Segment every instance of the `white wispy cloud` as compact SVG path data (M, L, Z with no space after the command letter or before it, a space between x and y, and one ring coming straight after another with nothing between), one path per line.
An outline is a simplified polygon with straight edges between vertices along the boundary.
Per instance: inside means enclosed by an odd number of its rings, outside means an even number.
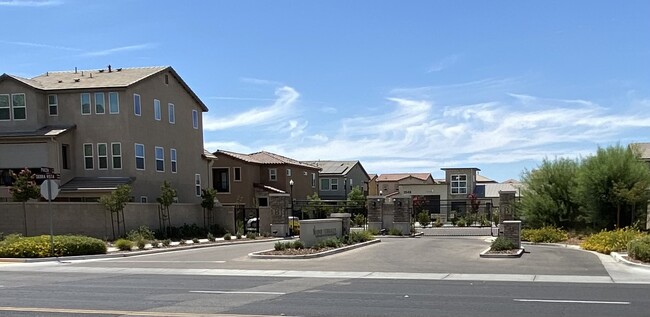
M0 6L21 7L39 7L54 6L63 4L63 1L53 0L0 0Z
M438 72L448 68L454 65L458 60L460 56L458 54L454 54L445 57L430 67L427 71L429 73L434 72Z
M84 56L92 57L112 55L113 54L126 52L143 50L152 49L156 47L157 45L153 43L146 43L142 44L118 47L97 51L90 52L82 54Z
M78 48L62 46L46 44L44 43L25 42L15 41L1 41L0 39L0 43L5 44L21 46L38 48L53 49L71 51L82 51L82 50Z
M239 127L250 126L261 126L281 123L285 121L289 118L294 115L294 111L295 105L300 95L296 90L291 87L285 86L277 89L275 93L277 98L271 106L251 109L247 111L230 116L224 117L216 117L212 115L208 115L204 116L204 129L210 131L230 129Z
M204 144L204 148L211 152L215 152L218 150L224 150L233 152L244 153L250 153L254 152L249 146L241 144L241 143L233 141L227 141L221 142L215 141L217 142L207 142Z
M241 82L258 85L263 85L280 86L284 86L284 84L280 82L271 80L254 78L250 77L241 77L240 80Z
M261 98L241 97L237 97L217 96L212 96L214 97L209 97L206 99L222 100L226 100L245 101L273 101L276 99L270 98Z

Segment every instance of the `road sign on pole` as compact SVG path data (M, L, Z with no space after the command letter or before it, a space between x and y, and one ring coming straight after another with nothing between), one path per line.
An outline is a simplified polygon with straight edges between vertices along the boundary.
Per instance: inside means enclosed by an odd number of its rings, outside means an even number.
M51 179L47 179L41 184L40 189L40 190L42 197L48 200L53 200L58 196L59 192L59 188L58 184L55 180Z

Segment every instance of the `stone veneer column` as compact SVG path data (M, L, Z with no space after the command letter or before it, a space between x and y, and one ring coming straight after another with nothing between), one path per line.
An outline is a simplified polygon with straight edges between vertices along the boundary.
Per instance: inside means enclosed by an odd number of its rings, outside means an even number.
M269 194L269 203L271 214L271 235L278 237L283 237L288 236L289 232L289 210L291 202L289 194Z
M499 224L503 223L505 221L514 219L514 203L516 192L514 191L499 191Z
M374 230L379 231L382 229L383 219L383 212L384 196L367 196L366 205L368 211L367 222L368 226L368 230Z
M342 221L342 235L345 236L350 234L351 214L349 213L333 213L329 215L329 218L341 219Z
M401 231L403 235L410 235L411 222L410 215L410 205L411 199L407 197L402 197L398 198L394 198L394 219L392 227Z
M501 225L503 228L503 237L511 241L515 244L517 248L521 248L521 221L517 220L505 220Z

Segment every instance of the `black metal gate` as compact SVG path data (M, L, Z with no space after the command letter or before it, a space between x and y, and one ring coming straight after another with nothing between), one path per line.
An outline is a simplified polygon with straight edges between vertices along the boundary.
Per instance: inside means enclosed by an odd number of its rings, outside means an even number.
M259 208L247 208L243 206L235 206L235 210L234 214L235 220L236 231L245 234L251 232L255 233L259 233L260 222L259 213Z

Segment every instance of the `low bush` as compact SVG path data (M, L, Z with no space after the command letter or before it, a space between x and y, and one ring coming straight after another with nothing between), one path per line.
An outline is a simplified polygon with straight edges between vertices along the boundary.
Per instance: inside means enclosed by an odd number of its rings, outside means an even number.
M197 238L193 238L192 240L194 244L196 244L200 243L199 239Z
M360 227L364 226L366 221L366 218L363 214L359 213L358 215L357 213L353 219L354 224L358 227Z
M396 228L391 228L388 232L389 235L401 236L403 235L401 230L400 230Z
M227 241L232 239L232 237L230 233L227 233L223 236L224 240L228 240Z
M207 239L211 242L217 241L216 240L213 234L212 233L208 233L207 235Z
M237 232L236 237L236 239L241 239L242 238L242 234L239 232Z
M650 262L650 235L643 236L644 237L630 241L628 244L627 252L629 257L636 260L646 262Z
M134 245L133 241L125 239L118 239L114 244L119 250L124 251L131 251Z
M428 211L422 211L417 215L417 219L420 224L423 228L426 228L431 223L431 219Z
M594 251L601 253L608 254L612 252L618 252L627 250L627 247L630 241L646 236L647 235L635 229L626 228L610 231L604 231L588 236L580 246L584 249Z
M141 238L137 240L136 239L135 243L138 249L142 250L145 249L147 242L147 240Z
M187 225L189 224L183 224L183 226L177 227L169 227L166 232L163 230L157 230L155 233L155 238L160 239L165 239L167 238L177 240L186 239L191 239L194 237L202 237L207 236L208 230L195 224ZM210 231L214 232L220 228L212 226Z
M440 218L439 217L435 219L437 220L433 223L433 226L438 227L442 227L443 225L443 224Z
M51 249L50 236L46 235L29 237L23 237L19 235L7 235L4 240L0 242L0 257L9 257L32 258L47 257L51 256ZM69 256L82 255L103 254L107 252L106 244L101 240L94 238L82 236L68 235L54 236L54 256Z
M510 240L505 238L506 237L497 237L492 243L490 249L490 250L495 251L502 251L516 249L516 247L515 243Z
M380 230L375 228L368 228L368 230L367 231L374 236L376 236L380 234Z
M467 226L467 222L466 222L465 218L461 218L463 217L459 218L458 218L455 225L459 227L465 227Z
M246 238L248 239L255 240L257 238L257 234L253 233L254 232L250 232L246 234Z
M355 231L350 233L347 239L349 244L353 244L358 243L369 241L374 239L373 235L368 231Z
M164 239L166 240L162 240L162 245L166 247L169 247L171 244L171 240L169 239Z
M148 228L148 227L143 225L136 229L134 229L128 232L126 236L126 239L133 241L137 241L140 239L151 240L155 240L155 235L153 231Z
M154 241L150 241L151 246L154 248L160 248L161 246L161 245L160 241L156 240L152 240Z
M539 229L522 229L521 236L523 240L532 242L537 243L554 243L568 240L568 235L566 231L557 228L551 227L544 227Z
M296 240L291 243L291 247L294 249L304 249L305 247L304 242L300 240Z
M279 251L286 250L289 246L290 243L291 245L291 242L287 242L279 241L274 244L274 250Z
M186 245L187 243L188 242L184 239L180 239L179 242L180 245Z

